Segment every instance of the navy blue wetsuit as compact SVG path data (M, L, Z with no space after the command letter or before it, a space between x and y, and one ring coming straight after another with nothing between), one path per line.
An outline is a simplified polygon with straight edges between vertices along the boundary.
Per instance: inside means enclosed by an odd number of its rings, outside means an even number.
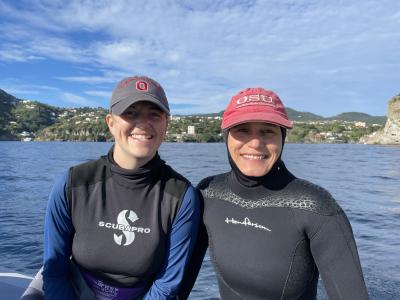
M190 266L187 271L181 293L181 299L186 299L195 279L205 252L208 246L211 260L217 275L221 299L316 299L318 276L321 275L330 299L368 299L368 296L351 227L345 214L328 192L320 187L292 175L281 161L278 167L268 175L262 184L242 180L233 172L212 176L201 181L198 187L201 191L204 199L204 224L200 232Z
M171 299L177 292L195 240L199 218L199 211L197 193L187 180L174 171L161 160L158 155L138 170L131 172L120 168L114 163L111 151L109 155L73 168L57 180L50 194L45 222L44 270L43 274L45 299L76 299L71 278L71 259L78 268L87 282L96 284L100 294L112 298L112 293L117 294L125 288L136 288L145 299ZM119 295L114 299L126 299Z

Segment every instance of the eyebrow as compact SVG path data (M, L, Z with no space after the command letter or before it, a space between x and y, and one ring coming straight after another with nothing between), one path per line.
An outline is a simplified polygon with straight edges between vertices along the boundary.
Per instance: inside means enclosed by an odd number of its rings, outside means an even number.
M155 110L163 112L163 110L156 105L151 103L147 104L146 103L146 107L151 110ZM134 105L132 106L130 106L127 110L129 109L134 110L138 110L138 107Z

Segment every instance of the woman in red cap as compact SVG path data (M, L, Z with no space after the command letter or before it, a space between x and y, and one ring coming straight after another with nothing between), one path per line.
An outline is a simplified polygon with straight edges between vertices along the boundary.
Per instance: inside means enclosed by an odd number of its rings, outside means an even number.
M369 299L351 227L345 214L338 204L326 190L307 181L297 178L286 169L281 157L287 129L292 128L292 124L280 99L274 92L258 88L252 88L241 91L232 98L223 116L222 127L228 151L229 162L232 168L230 172L209 177L202 180L198 186L202 193L204 201L203 228L200 233L192 260L183 283L182 298L187 296L195 280L205 252L209 245L210 257L217 275L221 299L316 299L318 278L320 273L330 299Z

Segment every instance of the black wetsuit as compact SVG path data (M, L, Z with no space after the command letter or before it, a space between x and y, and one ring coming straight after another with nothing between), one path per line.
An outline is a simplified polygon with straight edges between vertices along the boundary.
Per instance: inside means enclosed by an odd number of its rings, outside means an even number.
M217 275L221 299L316 299L318 277L320 273L330 299L368 299L367 292L351 227L345 214L329 193L320 187L292 175L280 161L275 169L262 183L244 180L233 171L204 179L198 186L202 193L204 200L203 228L200 233L191 264L185 277L181 293L181 299L186 298L197 275L203 256L209 245L210 257Z
M197 193L187 180L172 169L157 155L145 165L133 171L122 169L113 160L112 149L108 155L72 168L57 181L50 195L46 216L45 229L44 268L43 274L45 295L46 299L75 299L75 290L82 299L83 290L75 288L77 276L71 270L71 256L88 286L95 294L98 299L131 299L146 292L145 299L169 299L175 296L179 287L183 271L195 241L199 214L198 209Z

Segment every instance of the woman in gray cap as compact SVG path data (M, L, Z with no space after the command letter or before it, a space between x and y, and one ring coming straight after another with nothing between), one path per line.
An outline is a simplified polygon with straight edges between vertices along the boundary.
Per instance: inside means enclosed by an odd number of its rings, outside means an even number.
M351 227L344 212L328 192L319 186L298 178L288 171L281 158L287 129L293 128L284 107L278 96L274 92L258 88L252 88L241 91L233 97L223 115L222 128L225 138L231 171L203 179L198 186L203 196L204 202L203 226L200 232L191 264L187 272L181 293L182 298L186 298L196 277L206 249L209 245L211 261L216 272L221 299L316 299L318 278L320 273L330 299L368 299L368 296Z
M161 159L157 151L166 134L169 112L168 102L163 89L157 82L147 77L140 76L123 79L113 92L106 121L115 142L108 154L100 158L71 168L56 181L50 195L45 220L43 283L44 297L50 299L171 299L177 294L180 282L196 236L199 214L197 195L189 181L176 172ZM26 292L24 299L43 292L35 290L38 280Z

